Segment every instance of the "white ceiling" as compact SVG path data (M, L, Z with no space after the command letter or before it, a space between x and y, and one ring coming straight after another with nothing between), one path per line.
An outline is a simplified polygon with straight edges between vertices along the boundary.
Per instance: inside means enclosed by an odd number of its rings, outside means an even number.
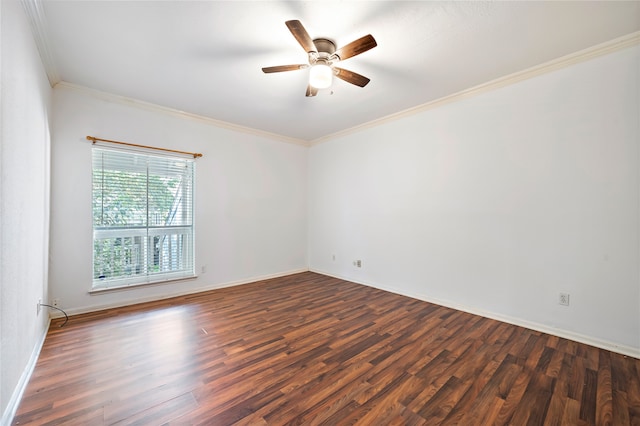
M640 30L640 1L531 1L527 2L379 1L142 1L34 0L44 13L45 40L57 74L62 81L302 141L311 141L381 118ZM262 74L261 67L306 62L306 54L284 24L293 18L301 21L312 38L330 38L340 47L364 35L373 34L379 46L339 64L372 80L364 89L336 79L332 87L311 98L305 98L308 70L271 74Z

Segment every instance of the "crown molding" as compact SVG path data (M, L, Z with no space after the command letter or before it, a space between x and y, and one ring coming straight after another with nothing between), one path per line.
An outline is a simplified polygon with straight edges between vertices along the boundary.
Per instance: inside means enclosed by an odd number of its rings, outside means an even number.
M259 130L252 128L234 124L204 116L175 109L136 99L105 92L63 81L61 81L55 85L55 89L67 89L82 93L86 95L106 101L123 105L131 106L149 111L198 122L217 127L237 132L243 133L287 143L308 147L310 142L299 139Z
M45 65L50 82L55 81L52 86L71 89L111 102L134 106L144 109L204 123L217 127L283 142L308 147L313 146L420 113L427 110L472 97L576 64L640 44L640 31L629 34L527 69L473 87L442 98L437 99L366 123L309 141L255 129L226 122L208 117L186 112L155 104L109 93L61 81L55 72L55 67ZM24 4L39 5L41 0L21 0ZM38 16L42 18L41 7L40 12Z
M38 50L43 66L51 87L53 87L61 81L57 69L49 42L48 31L44 12L41 0L21 0L22 5L29 20L34 40Z
M462 100L510 85L582 62L636 45L640 43L640 30L626 35L591 47L527 69L473 87L393 114L341 131L312 140L308 145L313 146L384 124L394 121L454 102Z

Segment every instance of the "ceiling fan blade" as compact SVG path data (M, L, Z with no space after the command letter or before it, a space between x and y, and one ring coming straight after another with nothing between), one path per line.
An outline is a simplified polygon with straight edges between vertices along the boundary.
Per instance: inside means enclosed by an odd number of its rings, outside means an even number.
M334 54L340 58L340 60L344 60L354 56L358 55L371 49L377 46L377 43L373 37L369 34L344 46L337 50Z
M306 64L299 64L295 65L286 65L267 67L263 67L262 70L265 73L274 73L279 72L292 71L306 68L309 66Z
M318 91L318 89L314 87L309 84L306 91L306 97L312 97L317 95Z
M293 35L306 52L317 52L316 46L304 27L300 21L296 20L291 20L285 22L285 23Z
M342 68L334 67L337 72L336 77L337 77L349 83L362 87L366 86L370 81L370 79L357 73Z

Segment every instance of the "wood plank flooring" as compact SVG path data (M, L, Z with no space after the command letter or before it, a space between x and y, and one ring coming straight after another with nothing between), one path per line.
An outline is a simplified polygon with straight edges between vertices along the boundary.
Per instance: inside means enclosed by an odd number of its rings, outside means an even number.
M275 279L130 307L71 317L65 328L58 328L59 320L53 321L36 367L13 423L21 425L316 425L369 424L396 425L640 425L640 360L545 334L310 272Z

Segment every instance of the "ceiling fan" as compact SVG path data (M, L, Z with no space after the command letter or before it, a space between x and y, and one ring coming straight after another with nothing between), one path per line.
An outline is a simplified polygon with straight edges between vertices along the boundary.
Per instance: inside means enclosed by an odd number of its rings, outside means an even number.
M339 62L360 54L377 46L375 39L370 34L362 37L338 49L332 40L323 38L311 39L301 22L297 20L290 20L285 23L293 35L308 55L308 64L282 65L262 68L263 73L271 73L297 70L310 68L310 78L306 93L307 97L317 96L318 90L331 87L333 75L349 83L362 87L369 83L370 79L357 73L335 66Z

